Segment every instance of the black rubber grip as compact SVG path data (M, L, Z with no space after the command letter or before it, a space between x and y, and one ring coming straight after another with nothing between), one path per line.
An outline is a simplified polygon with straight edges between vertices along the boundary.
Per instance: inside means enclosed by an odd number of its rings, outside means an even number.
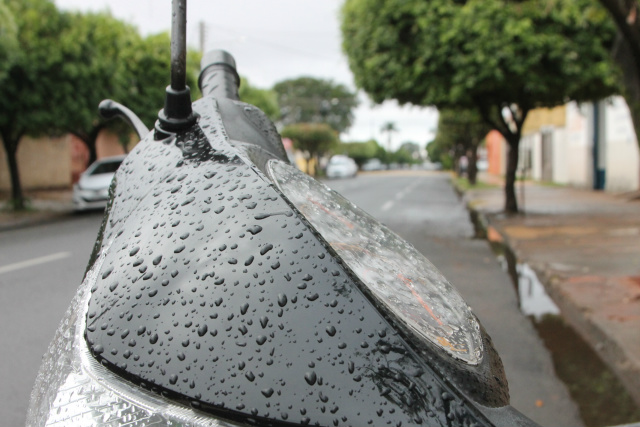
M201 60L201 70L198 83L200 89L204 97L211 96L217 98L221 97L239 101L238 89L240 84L240 78L236 70L236 64L234 58L227 52L223 50L214 50L206 53Z

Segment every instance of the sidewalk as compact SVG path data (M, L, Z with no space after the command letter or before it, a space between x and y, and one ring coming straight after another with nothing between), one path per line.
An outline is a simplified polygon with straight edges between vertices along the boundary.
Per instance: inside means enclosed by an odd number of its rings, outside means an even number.
M72 215L74 211L72 200L72 190L63 190L37 191L27 193L26 196L29 200L29 210L17 213L5 209L6 200L0 200L0 232L60 220Z
M514 252L518 263L526 264L533 269L564 317L592 347L619 377L633 398L640 404L640 200L633 194L616 195L593 191L528 183L524 184L524 204L521 198L523 187L518 182L516 191L520 208L524 215L508 216L503 215L504 197L502 185L489 189L470 189L463 195L468 208L476 213L486 229L489 240L501 240ZM478 178L484 182L500 184L495 177L483 175Z

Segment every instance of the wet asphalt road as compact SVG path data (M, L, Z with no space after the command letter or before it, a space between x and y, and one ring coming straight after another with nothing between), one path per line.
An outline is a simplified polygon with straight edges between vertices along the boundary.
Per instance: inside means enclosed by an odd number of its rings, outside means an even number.
M485 242L472 239L473 231L467 212L451 189L447 174L407 172L361 175L354 179L328 181L328 185L340 192L409 241L438 267L460 291L487 329L503 359L510 385L513 406L543 425L581 426L577 412L566 391L553 374L550 358L529 322L518 310L515 291ZM100 213L73 216L62 222L0 233L0 320L3 326L0 330L0 391L0 427L24 425L29 396L41 358L82 277L101 219Z
M61 222L0 233L0 326L0 379L0 427L24 426L29 397L42 357L82 278L102 217L101 212L80 215L75 215Z
M486 241L473 239L473 227L466 209L453 191L447 173L400 171L360 175L354 179L324 181L331 187L345 196L410 242L434 264L460 292L490 335L503 361L509 384L512 406L543 426L583 426L577 408L571 400L565 387L554 374L551 358L529 320L520 313L515 290L508 276L502 269Z

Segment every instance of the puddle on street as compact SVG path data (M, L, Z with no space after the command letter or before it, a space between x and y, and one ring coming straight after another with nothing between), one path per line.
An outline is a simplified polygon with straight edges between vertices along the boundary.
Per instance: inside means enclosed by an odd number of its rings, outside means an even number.
M552 357L556 374L566 386L572 398L578 406L582 419L587 427L595 427L610 426L640 421L640 408L633 400L615 375L591 348L563 319L558 308L546 293L532 268L526 264L519 264L512 252L501 243L491 242L492 247L506 272L510 275L517 291L519 307L523 313L529 317Z
M560 314L560 310L553 301L547 294L543 286L539 281L535 272L526 264L519 264L515 267L518 274L518 285L517 287L520 309L525 315L534 317L534 323L540 322L542 318L548 315L557 316Z

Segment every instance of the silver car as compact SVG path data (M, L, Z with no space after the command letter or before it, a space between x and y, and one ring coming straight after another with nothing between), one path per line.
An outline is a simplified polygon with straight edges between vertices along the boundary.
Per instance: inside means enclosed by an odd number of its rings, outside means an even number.
M109 194L109 187L116 171L126 156L122 155L120 156L106 157L98 160L89 166L85 172L83 172L78 182L73 188L73 201L75 210L79 211L83 210L104 208L106 206Z
M330 160L327 166L326 171L327 178L338 178L355 177L358 171L358 168L356 163L353 159L343 155L334 155Z

